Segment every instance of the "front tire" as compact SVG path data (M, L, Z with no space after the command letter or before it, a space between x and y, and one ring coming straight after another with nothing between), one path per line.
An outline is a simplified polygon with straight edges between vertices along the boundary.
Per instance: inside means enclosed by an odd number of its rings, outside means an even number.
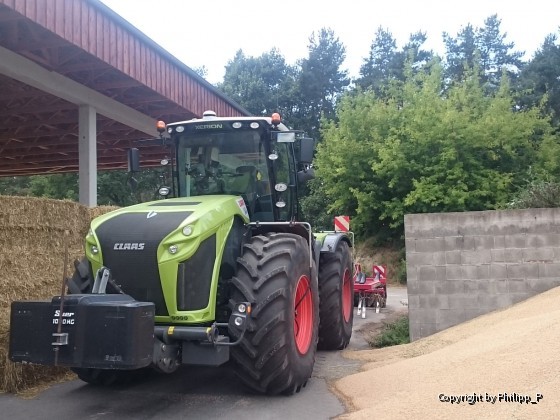
M119 371L113 370L109 370L89 368L70 368L77 375L79 379L91 385L100 386L109 386L118 384L123 382L125 378Z
M348 243L340 240L335 251L321 254L320 260L319 273L320 319L318 349L323 350L338 350L346 348L349 343L352 334L353 314L353 303L356 303L353 293L352 260Z
M251 302L253 306L247 329L240 344L231 348L231 354L237 376L250 388L255 391L272 395L281 393L292 394L300 390L311 376L315 360L318 332L318 288L316 270L310 267L310 258L308 245L304 238L297 235L285 233L270 233L253 237L244 247L242 255L238 260L238 273L232 280L231 305L244 301ZM230 335L234 341L239 337L239 330L230 323L229 330Z
M151 371L150 367L131 370L97 369L98 368L70 368L78 377L82 381L94 386L103 386L124 385L144 379Z
M74 264L75 270L72 277L68 280L67 284L68 288L68 294L82 294L91 293L93 286L93 276L89 262L85 256L80 260L75 260Z

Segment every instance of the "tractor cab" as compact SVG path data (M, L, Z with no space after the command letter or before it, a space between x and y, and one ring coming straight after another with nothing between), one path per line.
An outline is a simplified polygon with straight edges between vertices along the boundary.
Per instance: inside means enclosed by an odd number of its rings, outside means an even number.
M242 197L252 221L264 222L297 220L297 181L312 178L313 171L310 166L314 144L312 139L303 137L303 132L291 131L281 122L278 113L272 117L236 117L218 118L213 111L206 111L203 118L169 124L163 128L170 137L175 149L173 188L177 197L188 197L210 195L233 195Z

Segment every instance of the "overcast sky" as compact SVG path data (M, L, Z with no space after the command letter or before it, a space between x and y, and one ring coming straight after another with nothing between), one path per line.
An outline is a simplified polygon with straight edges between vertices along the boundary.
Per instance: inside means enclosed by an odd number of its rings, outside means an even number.
M506 41L515 43L516 51L525 51L527 60L542 44L546 35L553 33L559 35L560 19L560 0L470 0L466 1L444 0L348 0L344 1L324 0L287 0L272 2L248 0L100 0L107 5L192 69L205 65L208 71L207 80L214 84L222 80L225 66L240 48L248 56L258 56L276 46L289 64L295 64L296 60L307 57L309 36L323 27L331 28L346 48L345 67L353 77L357 76L364 58L368 56L370 47L379 26L389 30L397 41L399 49L405 44L411 33L421 30L427 33L428 40L425 46L440 54L444 53L442 35L444 31L454 36L469 23L476 27L482 27L486 18L495 13L501 21L501 33L507 33Z

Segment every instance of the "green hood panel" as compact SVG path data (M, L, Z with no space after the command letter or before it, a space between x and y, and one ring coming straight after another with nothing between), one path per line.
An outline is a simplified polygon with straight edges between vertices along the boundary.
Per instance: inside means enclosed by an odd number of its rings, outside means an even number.
M146 213L146 216L153 212L169 212L184 211L193 212L184 220L184 225L196 222L203 219L205 225L216 225L221 223L225 220L237 215L243 219L245 223L249 222L248 213L241 197L218 195L212 195L208 196L204 196L184 198L177 198L148 202L135 205L116 210L105 214L98 217L92 221L91 227L94 231L98 225L111 218L121 214L135 212Z
M86 237L86 255L92 264L94 274L103 265L113 266L120 277L117 282L128 286L128 290L137 291L131 294L123 285L123 290L139 300L155 301L156 305L156 322L204 323L212 321L215 316L216 292L221 262L225 244L236 216L245 223L250 222L242 197L216 195L162 200L140 204L116 210L98 217L92 221L90 231ZM177 282L179 265L189 260L198 254L197 261L213 266L206 279L198 278L190 271L188 281L201 285L210 283L208 305L188 311L178 311L177 304L179 298ZM202 243L209 244L208 239L213 243L212 251L206 259L198 252Z

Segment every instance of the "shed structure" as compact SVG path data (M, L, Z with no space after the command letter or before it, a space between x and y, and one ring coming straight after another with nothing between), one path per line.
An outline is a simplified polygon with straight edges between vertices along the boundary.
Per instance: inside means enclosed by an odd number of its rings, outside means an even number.
M97 170L127 168L127 148L139 147L143 166L158 165L165 153L161 146L144 144L139 140L157 137L155 120L176 121L200 117L205 110L212 109L220 116L241 116L249 113L129 23L98 0L0 0L0 177L7 176L79 172L81 204L96 206Z

